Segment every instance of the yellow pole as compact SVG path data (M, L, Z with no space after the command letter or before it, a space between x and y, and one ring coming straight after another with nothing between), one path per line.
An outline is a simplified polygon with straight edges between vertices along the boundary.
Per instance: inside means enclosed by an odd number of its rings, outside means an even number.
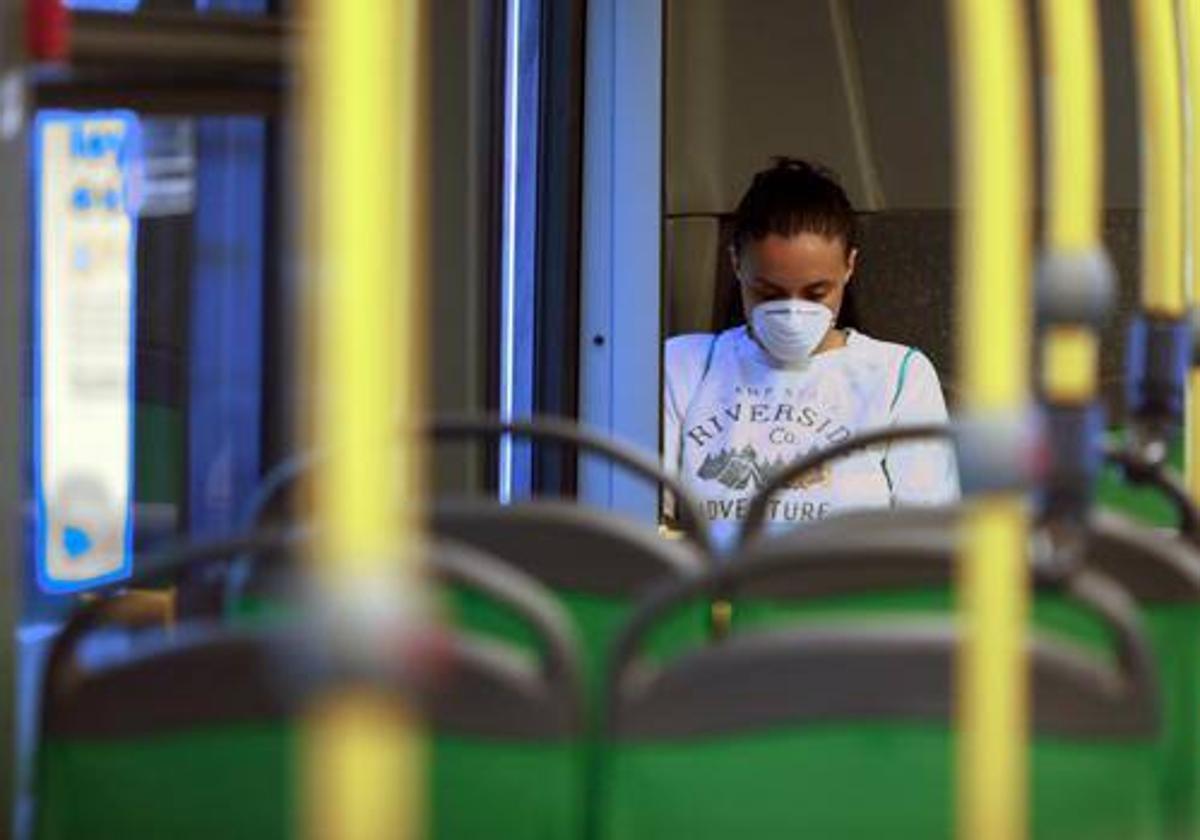
M1133 15L1137 55L1143 147L1141 155L1143 170L1142 304L1146 315L1171 319L1183 317L1185 305L1182 277L1183 194L1182 141L1179 58L1172 0L1133 0Z
M1040 13L1043 35L1043 71L1047 79L1046 102L1054 107L1046 112L1045 126L1048 156L1046 175L1046 246L1057 251L1085 251L1099 245L1102 204L1102 134L1099 122L1101 91L1098 51L1099 30L1093 0L1041 0Z
M1044 71L1046 78L1046 102L1053 104L1044 117L1047 153L1046 194L1047 223L1045 248L1052 253L1084 257L1102 248L1100 228L1102 208L1102 134L1100 122L1101 84L1098 55L1099 33L1094 0L1044 0L1040 3ZM1083 405L1091 402L1098 389L1099 365L1098 339L1094 330L1086 324L1054 324L1047 329L1042 346L1043 389L1048 400L1059 405Z
M311 0L304 77L309 230L316 401L313 429L317 449L331 453L315 477L312 495L319 536L311 559L311 577L333 627L358 645L373 633L393 638L418 586L416 545L424 495L423 468L415 433L426 394L422 366L426 356L422 293L426 209L423 199L424 12L422 0ZM410 708L369 681L356 685L332 685L312 705L305 719L302 783L305 834L312 837L392 840L422 836L424 798L422 734Z
M1200 0L1180 0L1183 65L1185 70L1185 113L1186 135L1185 160L1186 188L1186 252L1185 297L1191 307L1197 305L1197 295L1200 291L1200 186ZM1188 375L1185 447L1185 476L1192 500L1200 502L1200 407L1197 403L1200 393L1200 368L1192 365Z
M959 202L958 255L960 334L964 381L963 407L966 413L1012 415L1027 405L1031 321L1030 164L1026 51L1021 4L986 0L955 0L951 8L957 129ZM957 820L959 836L973 840L1010 840L1024 836L1027 823L1027 677L1023 658L1027 604L1027 506L1018 495L997 494L974 501L964 516L959 590L963 640L957 673L959 701Z

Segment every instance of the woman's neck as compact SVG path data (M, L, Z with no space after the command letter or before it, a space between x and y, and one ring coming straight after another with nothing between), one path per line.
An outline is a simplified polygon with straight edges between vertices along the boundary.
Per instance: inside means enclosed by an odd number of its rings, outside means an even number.
M846 347L848 339L848 334L846 330L834 328L828 331L828 332L814 351L812 355L817 355L832 350L840 349Z

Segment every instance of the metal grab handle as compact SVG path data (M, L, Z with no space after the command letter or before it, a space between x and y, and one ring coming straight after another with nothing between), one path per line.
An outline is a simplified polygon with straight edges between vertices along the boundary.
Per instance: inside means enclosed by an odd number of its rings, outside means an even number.
M554 597L537 582L520 571L468 545L446 540L437 542L428 556L428 568L439 580L478 592L508 609L533 630L541 648L543 669L549 678L560 680L570 695L573 709L582 708L583 678L572 626L557 608ZM108 607L119 590L133 584L153 583L188 571L255 553L297 547L310 536L310 529L276 528L211 542L184 544L154 553L160 559L153 570L99 591L99 597L75 610L53 642L43 675L43 699L47 703L76 671L71 666L80 641L105 622Z
M163 581L184 571L217 562L228 561L245 554L284 547L297 541L299 534L293 529L266 529L236 537L197 543L185 543L148 553L156 560L150 572L136 573L131 577L95 591L97 598L75 610L55 639L46 661L42 682L42 705L51 702L61 681L72 673L68 666L79 643L87 633L102 623L112 595L127 587ZM42 726L48 717L43 713Z
M433 419L427 428L427 434L434 439L498 438L509 435L535 440L552 441L569 445L577 451L599 455L641 477L670 491L674 496L684 515L681 521L684 532L711 557L713 553L712 543L700 506L679 479L664 470L659 463L628 446L608 439L568 421L545 417L522 420L505 421L494 416L469 417L465 416ZM280 463L267 473L251 501L244 521L248 526L257 523L267 507L284 490L313 467L320 457L318 453L309 452L295 456Z
M134 559L135 573L129 577L93 590L95 594L106 595L126 588L159 583L173 579L183 572L208 566L214 563L231 562L243 557L294 546L307 538L310 529L291 526L260 527L239 535L200 542L182 541L174 545L140 553ZM147 570L137 571L137 566L150 566Z
M833 535L819 541L818 551L776 555L730 564L688 579L664 583L642 599L610 649L607 678L609 711L613 710L624 672L637 662L642 643L661 618L688 602L708 598L728 597L743 586L775 576L805 574L827 585L813 587L811 596L796 596L788 600L798 604L834 595L868 591L896 590L939 582L952 586L954 562L949 558L915 556L911 545L897 545L884 542L867 548L860 544L840 544ZM1050 564L1033 566L1034 584L1042 591L1061 592L1090 609L1103 622L1113 642L1118 667L1130 709L1140 715L1154 715L1158 707L1158 689L1153 656L1141 631L1134 602L1124 591L1100 573L1084 570L1066 573Z
M763 525L769 504L773 496L797 478L828 463L859 451L879 444L921 439L951 438L954 433L953 426L946 424L926 424L901 427L894 427L863 433L791 462L772 476L765 486L753 498L741 530L740 545L745 546L756 538Z
M1181 478L1160 462L1151 462L1122 447L1107 444L1104 448L1104 460L1122 468L1126 477L1133 484L1157 489L1165 495L1180 517L1179 532L1191 543L1200 545L1200 513Z

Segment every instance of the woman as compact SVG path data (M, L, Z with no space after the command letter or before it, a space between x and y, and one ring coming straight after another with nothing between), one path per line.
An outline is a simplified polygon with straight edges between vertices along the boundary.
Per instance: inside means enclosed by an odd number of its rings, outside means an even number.
M858 256L855 214L843 190L826 171L803 161L784 158L757 175L736 209L730 252L747 324L716 334L683 335L667 340L665 355L664 404L664 458L699 498L719 540L732 536L751 499L775 470L795 459L868 430L884 427L944 422L948 416L937 375L930 361L916 348L877 340L855 330L835 327ZM853 508L948 503L957 497L957 481L950 447L940 442L920 442L864 451L797 480L771 503L767 519L776 526L820 519Z

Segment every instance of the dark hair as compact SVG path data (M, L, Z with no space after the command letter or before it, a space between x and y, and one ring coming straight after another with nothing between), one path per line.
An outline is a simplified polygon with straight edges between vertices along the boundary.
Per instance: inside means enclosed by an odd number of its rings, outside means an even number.
M847 251L857 246L857 226L854 211L843 189L832 172L818 165L794 158L775 157L772 166L757 173L734 212L731 243L738 254L748 242L762 239L771 234L787 237L804 232L842 240Z

